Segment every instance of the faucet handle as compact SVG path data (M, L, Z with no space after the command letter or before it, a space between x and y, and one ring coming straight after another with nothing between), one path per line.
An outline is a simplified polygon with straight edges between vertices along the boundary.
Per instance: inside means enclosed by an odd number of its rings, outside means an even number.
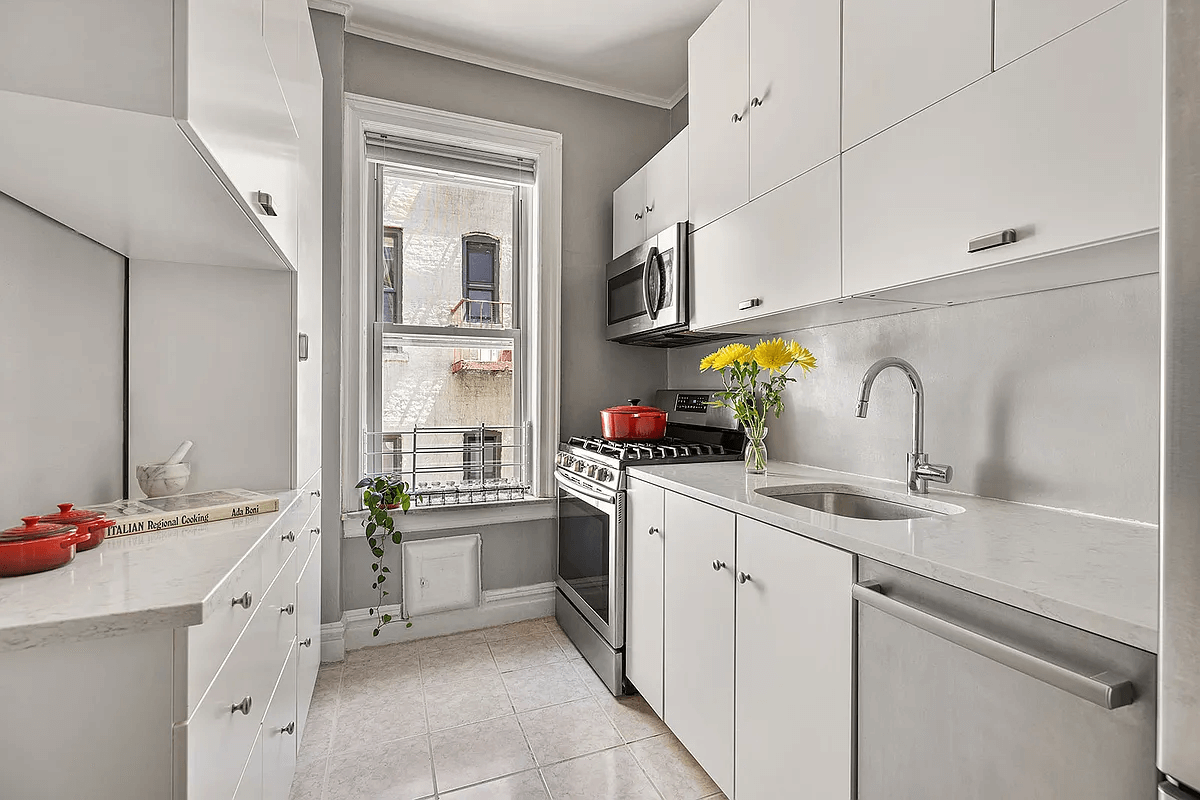
M927 463L919 463L914 470L916 477L928 481L944 484L948 484L952 481L954 471L953 466Z

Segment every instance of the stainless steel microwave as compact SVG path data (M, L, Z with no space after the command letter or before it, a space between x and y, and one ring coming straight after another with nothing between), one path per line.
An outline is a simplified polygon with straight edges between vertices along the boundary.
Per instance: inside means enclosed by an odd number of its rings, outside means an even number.
M629 344L660 347L671 347L723 338L728 335L692 333L689 329L689 265L688 223L682 221L664 230L613 261L607 267L607 340Z

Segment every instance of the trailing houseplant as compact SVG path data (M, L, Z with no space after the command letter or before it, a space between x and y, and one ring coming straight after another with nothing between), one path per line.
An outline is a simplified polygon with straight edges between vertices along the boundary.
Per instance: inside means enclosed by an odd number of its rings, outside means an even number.
M747 473L760 474L765 472L767 459L765 440L767 434L766 419L769 412L778 418L784 409L783 391L788 383L796 381L788 374L793 367L799 367L804 375L817 368L816 357L806 348L796 342L775 338L761 341L754 347L741 343L728 344L701 360L699 369L720 372L725 390L714 393L713 404L731 409L736 419L742 424L746 432L745 464Z
M369 609L369 613L376 618L376 625L372 632L372 636L378 636L383 626L393 621L393 615L382 613L384 598L389 594L384 585L391 570L384 563L387 541L400 546L403 534L395 530L395 521L391 514L393 510L399 509L406 513L410 509L411 501L407 483L392 477L363 478L356 486L363 490L363 500L368 512L362 523L366 530L366 537L374 559L372 563L372 588L378 590L378 602L376 607ZM413 623L407 622L405 627L411 627Z

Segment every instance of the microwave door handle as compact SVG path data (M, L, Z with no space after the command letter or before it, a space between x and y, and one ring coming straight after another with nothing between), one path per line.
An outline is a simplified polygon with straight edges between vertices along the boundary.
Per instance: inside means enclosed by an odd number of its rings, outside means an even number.
M642 279L643 296L645 303L646 312L651 320L656 320L660 309L661 298L655 298L651 296L651 286L650 277L659 253L657 246L651 246L647 253Z

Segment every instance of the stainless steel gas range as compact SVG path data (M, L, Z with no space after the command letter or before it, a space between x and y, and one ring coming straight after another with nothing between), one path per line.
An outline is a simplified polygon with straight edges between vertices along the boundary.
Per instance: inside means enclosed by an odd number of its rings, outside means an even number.
M662 390L656 393L654 405L668 412L667 438L645 442L610 442L598 437L570 439L557 454L555 475L559 490L559 520L556 619L615 696L626 693L624 676L626 504L626 469L630 466L740 460L745 438L727 410L710 406L713 390Z

